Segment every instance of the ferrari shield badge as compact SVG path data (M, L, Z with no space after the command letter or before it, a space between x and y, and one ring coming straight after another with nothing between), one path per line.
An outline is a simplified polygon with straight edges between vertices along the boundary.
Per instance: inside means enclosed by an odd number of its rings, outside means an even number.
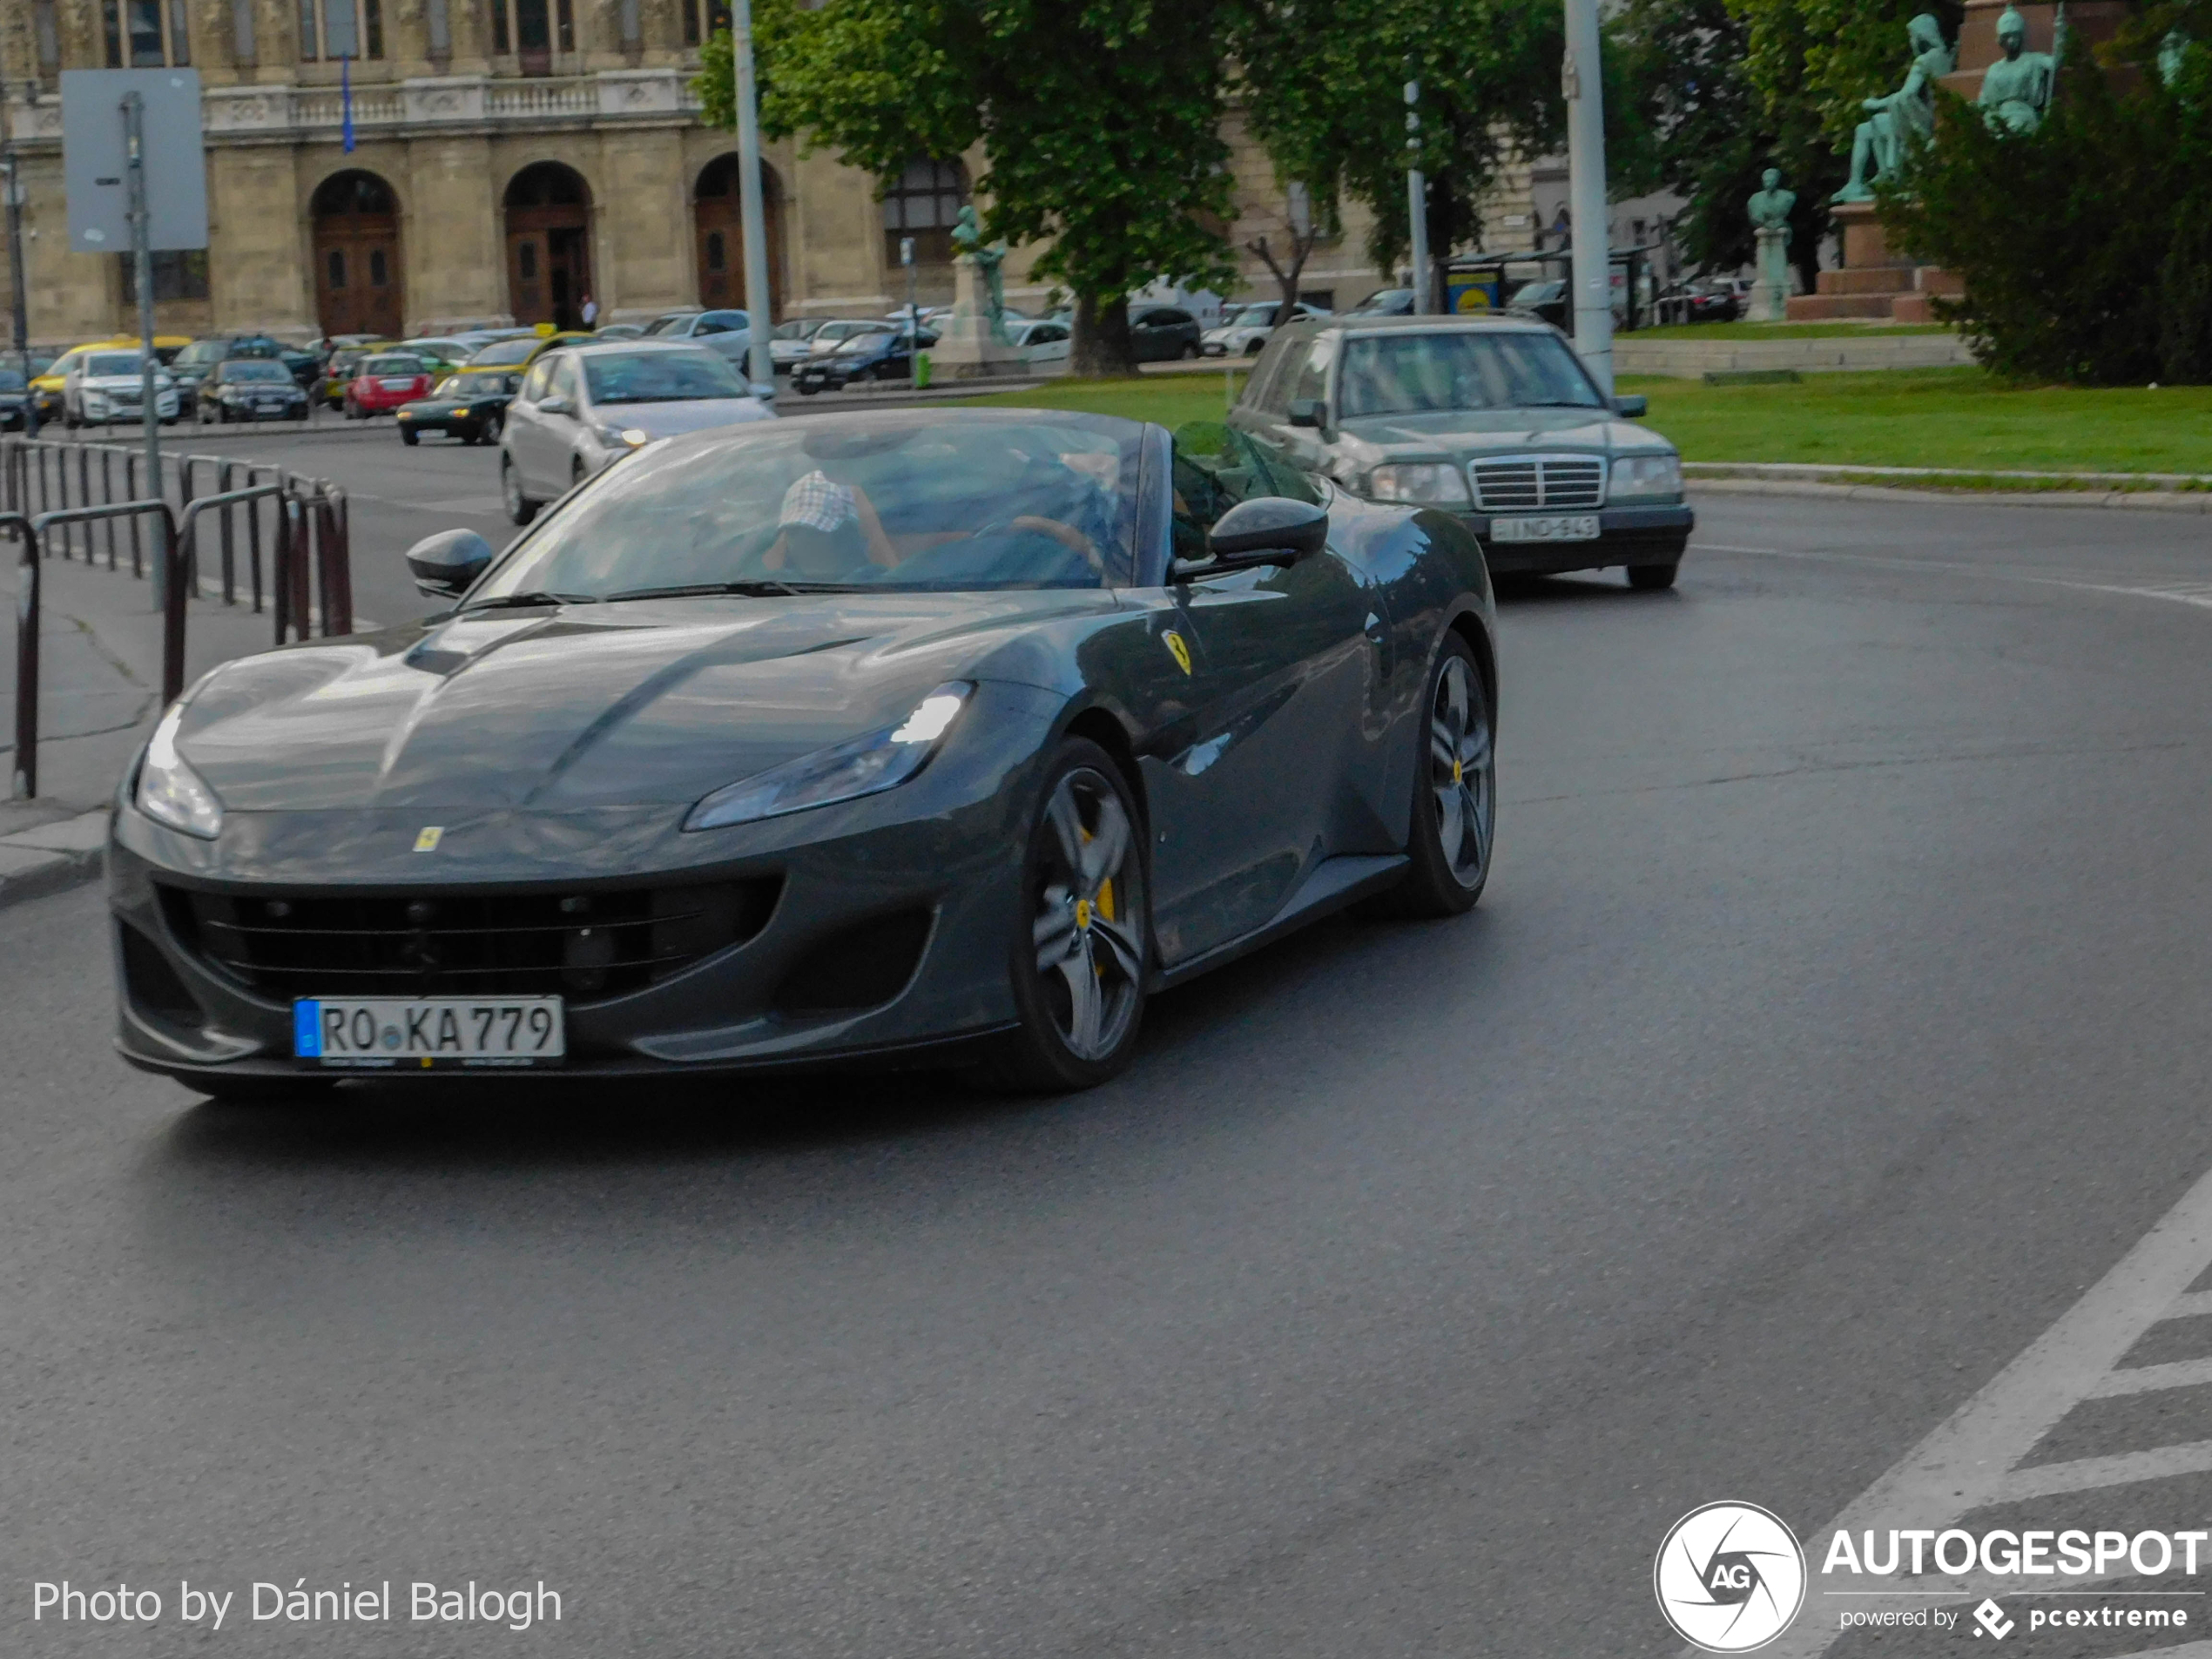
M424 827L420 830L414 842L413 851L419 853L435 851L442 837L442 826L433 826Z
M1163 639L1182 671L1187 676L1191 673L1191 661L1188 646L1178 632L1170 630L1163 632Z

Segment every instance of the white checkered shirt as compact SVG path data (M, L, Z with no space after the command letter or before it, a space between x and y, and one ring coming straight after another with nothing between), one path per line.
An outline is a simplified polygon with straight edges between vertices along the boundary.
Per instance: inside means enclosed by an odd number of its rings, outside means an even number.
M852 488L834 482L818 469L798 479L787 489L780 507L779 527L801 526L828 533L859 517L856 497Z

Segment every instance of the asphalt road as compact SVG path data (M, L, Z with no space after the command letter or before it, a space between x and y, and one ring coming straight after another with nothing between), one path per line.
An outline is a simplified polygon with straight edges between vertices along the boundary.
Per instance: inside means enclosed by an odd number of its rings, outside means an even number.
M2148 514L1711 496L1678 593L1632 596L1614 577L1542 583L1505 605L1501 852L1480 910L1449 925L1332 923L1157 1001L1132 1073L1084 1097L1006 1103L924 1079L359 1099L310 1115L214 1108L113 1061L100 900L86 890L0 916L7 1157L0 1161L0 1649L12 1655L1145 1656L1600 1656L1675 1653L1651 1602L1651 1553L1678 1514L1720 1497L1762 1502L1812 1534L2031 1345L2209 1169L2212 637L2201 520ZM554 1588L563 1619L528 1632L408 1622L408 1582ZM252 1583L395 1583L393 1626L245 1622ZM125 1629L31 1620L35 1582L158 1588L163 1622ZM238 1593L220 1634L176 1624L178 1580ZM2094 1455L2149 1431L2071 1413L2066 1456ZM2166 1399L2161 1434L2212 1439L2203 1389ZM401 512L461 511L460 449L444 467ZM2118 1655L2151 1643L2104 1636L2002 1651ZM2152 1485L2203 1514L2203 1476Z

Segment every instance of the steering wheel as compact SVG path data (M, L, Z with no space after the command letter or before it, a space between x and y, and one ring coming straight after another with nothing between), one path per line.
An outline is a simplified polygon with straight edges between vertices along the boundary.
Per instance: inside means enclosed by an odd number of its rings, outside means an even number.
M1104 583L1106 570L1104 559L1089 536L1081 529L1062 521L1037 515L1021 514L994 520L971 533L971 539L979 539L995 534L1007 534L1028 531L1047 535L1084 559Z

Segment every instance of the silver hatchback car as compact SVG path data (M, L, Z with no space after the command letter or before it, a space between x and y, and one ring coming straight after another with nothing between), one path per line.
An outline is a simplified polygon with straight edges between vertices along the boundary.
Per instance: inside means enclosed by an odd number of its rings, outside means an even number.
M572 346L543 354L529 368L506 413L501 443L501 480L505 507L513 523L528 524L543 505L654 438L772 418L773 409L752 395L746 383L725 358L700 346L651 340L626 340Z

